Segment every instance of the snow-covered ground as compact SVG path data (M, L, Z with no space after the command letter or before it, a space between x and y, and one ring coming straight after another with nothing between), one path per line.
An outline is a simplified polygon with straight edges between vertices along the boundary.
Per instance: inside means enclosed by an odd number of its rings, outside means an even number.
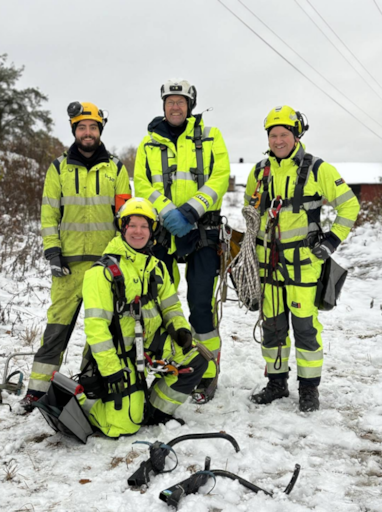
M14 412L0 406L0 502L2 511L91 511L114 512L165 511L169 507L158 499L159 492L188 477L192 468L202 469L206 455L211 456L213 468L226 469L274 493L274 497L253 493L236 482L218 477L216 486L210 495L205 494L210 487L206 486L201 493L183 498L178 509L184 512L226 512L265 511L270 512L333 511L337 512L382 511L382 286L382 225L366 225L354 231L338 252L335 258L350 271L338 308L319 317L324 325L325 358L323 377L320 389L321 408L317 413L305 414L299 412L295 360L291 357L290 397L266 406L255 405L248 400L250 393L264 386L264 366L259 345L253 341L252 332L257 313L246 313L233 302L226 302L221 330L223 339L222 369L218 391L214 400L200 407L186 402L177 412L187 422L184 427L173 421L164 426L145 427L135 436L112 440L98 436L90 437L86 446L53 432L37 410L26 416L17 415L19 398L3 392L4 401L11 404ZM42 271L29 271L25 280L17 269L8 276L4 269L0 276L0 376L7 356L14 351L29 351L39 345L38 329L43 330L49 298L49 272L42 262ZM146 492L132 491L127 484L127 479L148 456L147 446L133 443L137 440L166 442L179 435L223 431L234 436L242 449L238 453L224 440L188 441L175 446L180 465L174 472L153 477ZM62 370L67 376L77 372L85 340L82 314L70 343ZM243 227L240 212L242 192L227 194L224 211L235 228ZM296 462L301 465L300 478L289 497L282 492L291 477ZM12 361L10 370L21 369L28 378L32 361L32 357L22 357ZM183 282L180 288L181 299L185 304L185 287Z

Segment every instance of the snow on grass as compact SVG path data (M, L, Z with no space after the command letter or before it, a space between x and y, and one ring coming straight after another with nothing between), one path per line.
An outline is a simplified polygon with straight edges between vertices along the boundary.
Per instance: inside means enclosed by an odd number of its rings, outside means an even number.
M382 225L360 226L336 254L337 261L350 270L338 307L331 312L321 314L325 351L324 369L320 392L321 408L317 413L303 414L298 411L298 389L293 349L291 357L290 396L266 406L255 405L247 399L253 390L260 390L264 385L264 364L259 346L251 337L258 313L247 313L234 302L226 302L221 330L223 340L222 369L216 399L201 407L187 402L177 412L187 423L182 427L173 420L165 426L145 427L135 436L112 440L96 435L83 445L52 431L37 410L27 416L17 415L19 397L3 393L4 401L11 404L15 412L10 413L7 407L0 407L0 451L1 511L89 511L116 512L149 510L155 512L169 509L158 497L161 491L188 477L191 469L203 469L206 455L212 458L211 467L231 471L275 494L273 498L260 493L256 495L236 482L218 477L212 494L204 494L214 485L211 478L201 493L183 498L178 509L183 512L238 512L255 511L280 512L327 511L350 512L382 510L382 347L382 264L381 249ZM49 298L49 270L43 264L39 271L29 270L25 279L16 274L0 273L1 322L0 327L0 373L8 355L15 351L28 351L39 346L39 334L33 339L32 327L43 329ZM181 434L225 431L234 436L242 449L238 454L226 440L188 441L175 446L180 464L174 472L153 477L146 492L132 491L127 484L127 479L149 455L146 445L132 444L137 440L165 442ZM62 371L69 376L77 373L85 340L82 313L72 337ZM244 228L241 213L242 191L226 195L224 210L234 228ZM29 377L32 357L21 357L11 362L10 371L20 369ZM301 464L301 475L289 497L282 492L289 481L296 463ZM181 282L180 297L185 305L185 284Z

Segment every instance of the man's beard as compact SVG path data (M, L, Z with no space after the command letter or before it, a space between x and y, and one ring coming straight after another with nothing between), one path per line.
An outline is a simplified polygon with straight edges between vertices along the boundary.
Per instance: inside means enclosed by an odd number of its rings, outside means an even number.
M98 137L94 139L93 138L93 143L91 145L87 144L87 145L82 144L80 139L76 138L75 137L75 142L78 148L84 152L91 153L95 152L99 146L100 144L100 138Z

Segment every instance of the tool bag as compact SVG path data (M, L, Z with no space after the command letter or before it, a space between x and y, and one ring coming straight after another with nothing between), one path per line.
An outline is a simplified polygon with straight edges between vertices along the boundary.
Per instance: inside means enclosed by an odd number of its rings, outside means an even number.
M319 310L326 311L332 310L336 305L347 276L347 270L343 269L335 260L330 257L323 263L320 277L317 283L317 288L315 301L315 305Z
M38 408L44 418L52 429L68 436L76 438L83 443L86 444L88 437L93 434L93 429L79 403L78 398L83 392L83 388L76 382L58 372L54 372L48 392L33 405Z

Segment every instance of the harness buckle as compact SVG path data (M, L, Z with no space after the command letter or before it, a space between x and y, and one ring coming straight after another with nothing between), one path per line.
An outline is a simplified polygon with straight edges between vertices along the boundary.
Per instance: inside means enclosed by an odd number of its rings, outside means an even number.
M278 196L272 200L271 205L269 211L269 216L273 219L277 218L277 217L282 207L283 201L281 197L282 196ZM274 206L276 201L280 202L276 208Z
M140 319L142 315L142 310L140 296L136 296L134 300L130 304L130 313L133 318L137 321L140 320Z

